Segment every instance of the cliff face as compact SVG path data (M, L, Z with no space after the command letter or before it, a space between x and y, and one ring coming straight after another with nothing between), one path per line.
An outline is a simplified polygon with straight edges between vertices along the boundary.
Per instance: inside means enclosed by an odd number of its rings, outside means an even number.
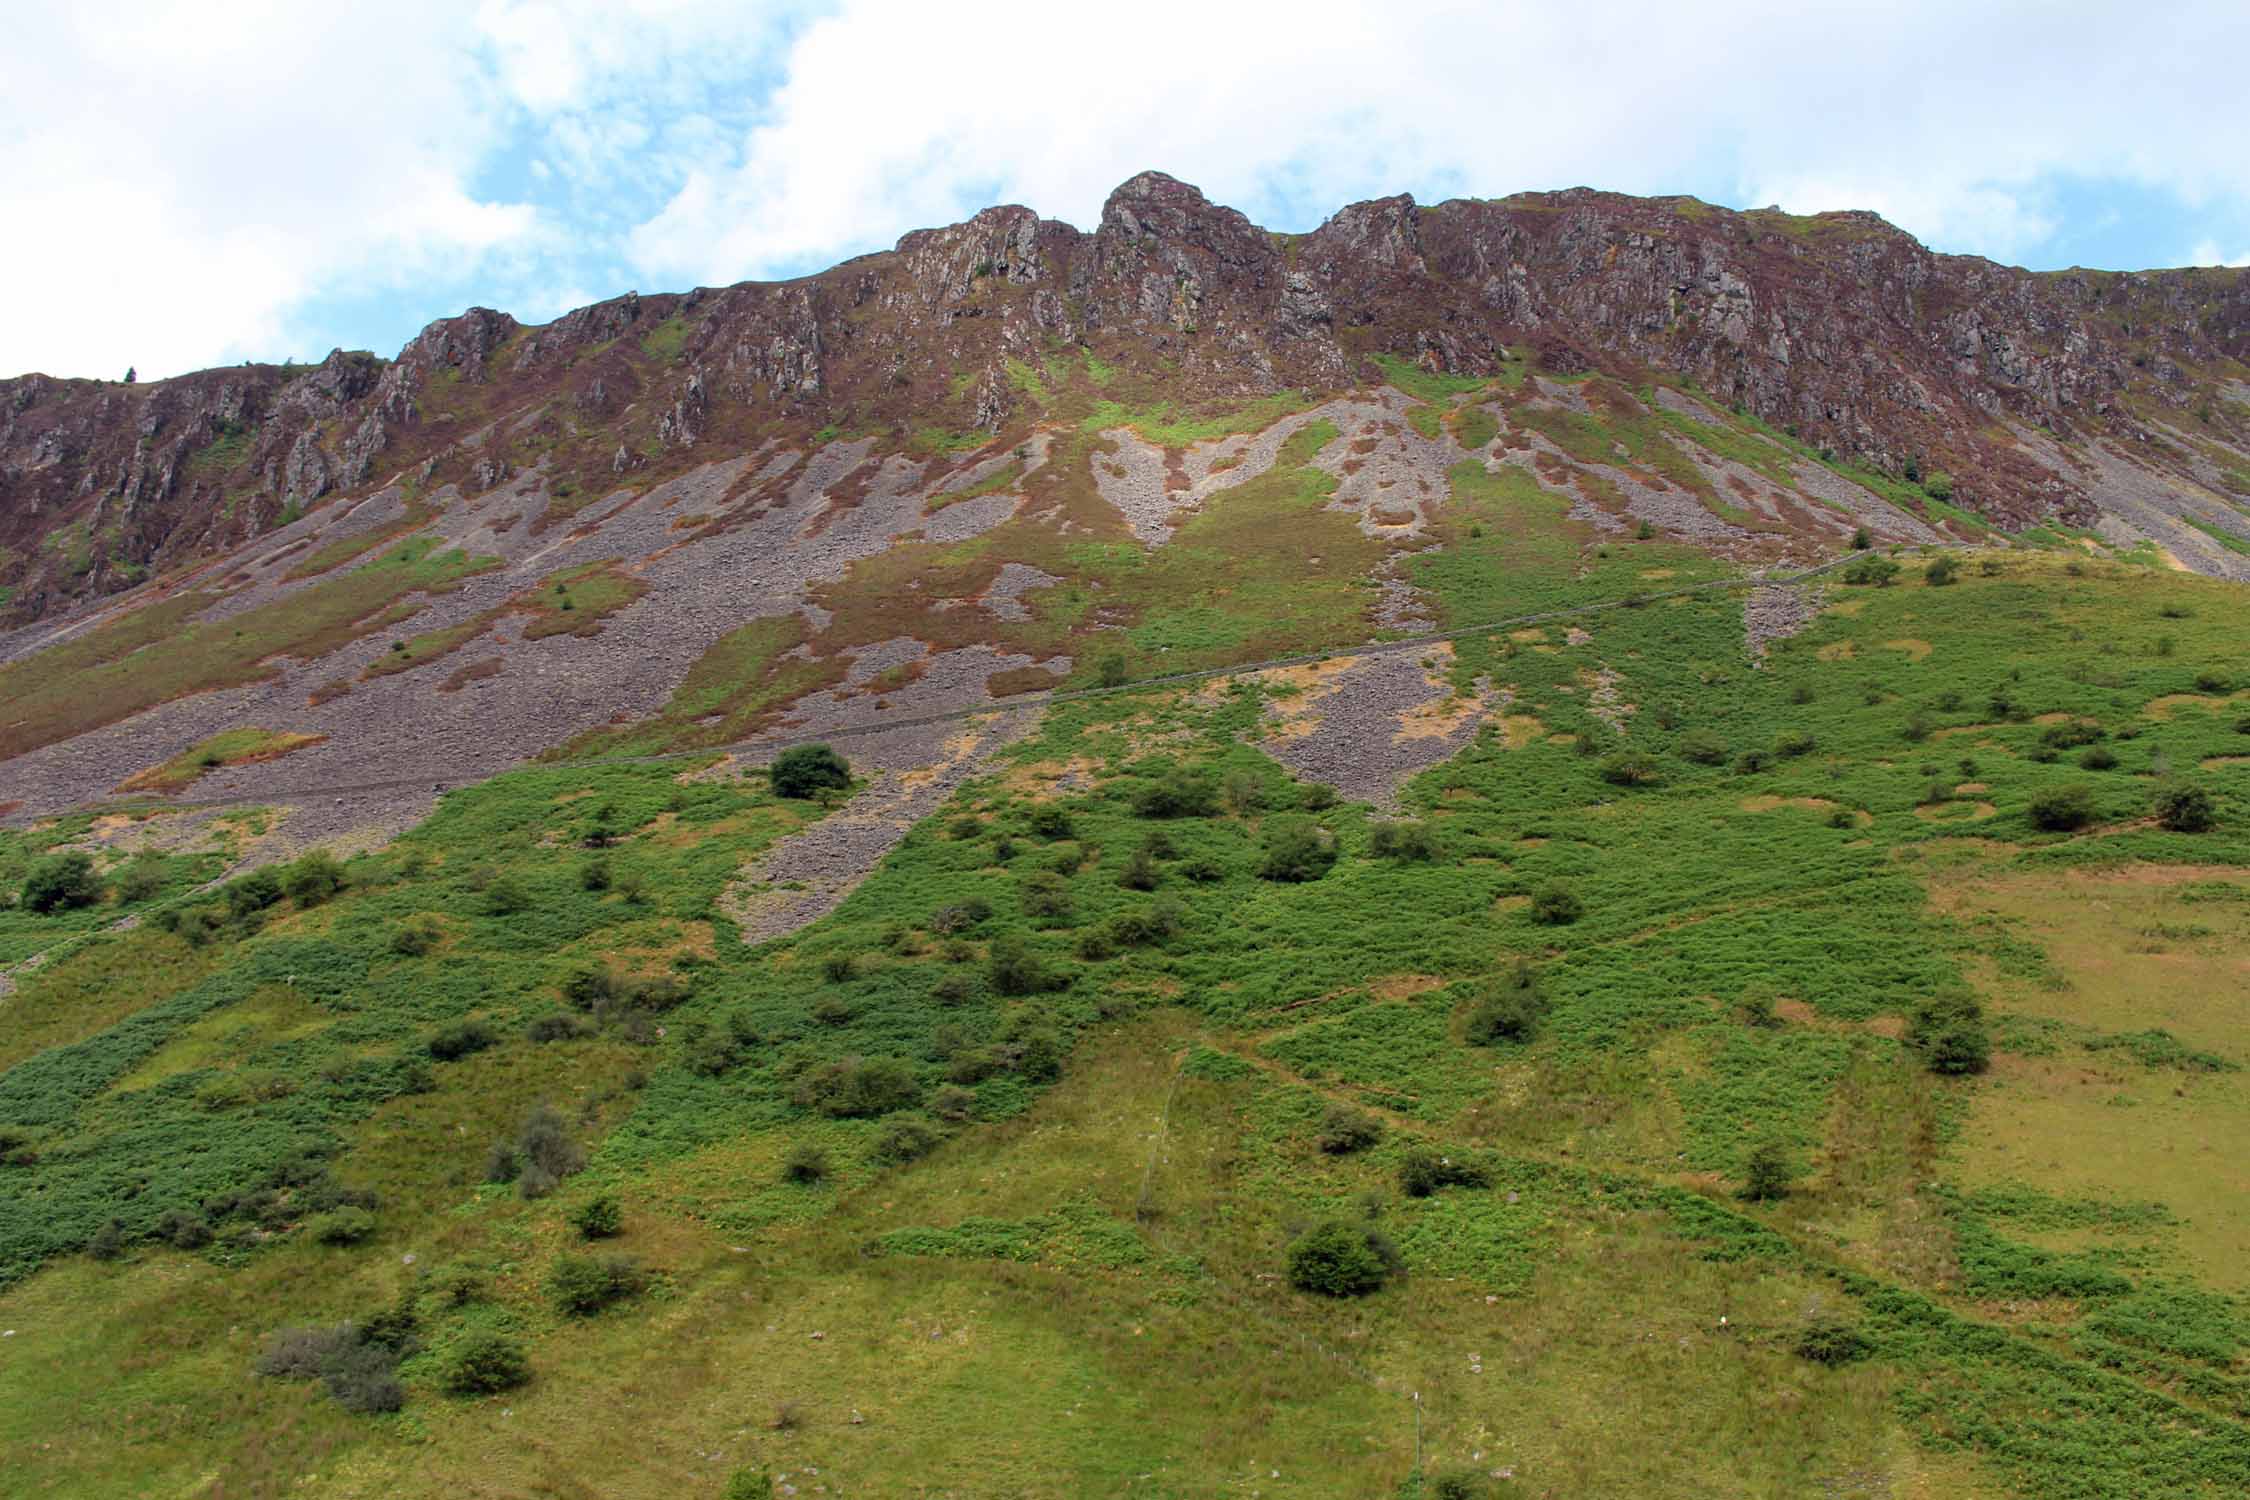
M2100 520L2121 470L2223 496L2250 485L2250 271L2030 273L1928 250L1871 214L1800 217L1582 190L1422 206L1403 196L1349 206L1307 236L1274 235L1159 172L1120 186L1091 234L1006 206L797 281L614 299L533 328L482 308L432 324L391 360L339 351L311 369L245 365L130 386L29 375L0 382L0 616L18 624L237 545L313 507L394 481L485 489L532 468L557 492L649 483L703 458L838 427L905 447L916 432L1001 433L1039 421L1037 362L1074 347L1185 410L1239 403L1284 388L1331 393L1380 382L1379 354L1437 371L1490 375L1514 357L1559 374L1597 367L1625 380L1666 373L1816 445L1892 473L1947 471L1957 500L2003 526Z

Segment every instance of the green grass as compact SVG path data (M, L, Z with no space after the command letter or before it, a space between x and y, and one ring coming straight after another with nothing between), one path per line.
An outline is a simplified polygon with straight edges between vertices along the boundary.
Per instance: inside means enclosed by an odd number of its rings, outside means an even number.
M271 760L325 740L326 736L251 727L219 732L189 747L161 764L127 778L117 789L124 791L152 791L168 795L187 790L208 773L223 767Z
M2198 517L2184 515L2179 518L2190 526L2203 533L2229 551L2241 555L2250 556L2250 539Z

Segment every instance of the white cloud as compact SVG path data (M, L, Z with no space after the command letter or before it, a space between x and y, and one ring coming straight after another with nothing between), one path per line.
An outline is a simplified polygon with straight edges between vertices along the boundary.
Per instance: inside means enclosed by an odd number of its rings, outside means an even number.
M2200 267L2250 267L2250 249L2245 249L2237 255L2229 257L2222 252L2217 241L2206 239L2198 243L2190 253L2185 264Z
M670 202L631 235L628 255L651 276L719 281L804 268L999 197L1089 226L1107 189L1142 167L1162 167L1253 213L1409 188L1424 196L1585 183L1643 192L1733 180L1741 201L1804 209L1872 206L1933 241L2007 256L2040 241L2057 221L2042 182L2059 174L2116 175L2188 196L2250 202L2250 161L2228 129L2231 61L2250 49L2250 12L2226 2L2165 5L2164 23L2119 28L2105 5L1914 0L1809 7L1775 0L1570 7L1520 0L1471 7L1146 0L1130 12L1054 10L1037 26L964 26L958 12L912 0L847 0L793 41L766 118L695 163Z

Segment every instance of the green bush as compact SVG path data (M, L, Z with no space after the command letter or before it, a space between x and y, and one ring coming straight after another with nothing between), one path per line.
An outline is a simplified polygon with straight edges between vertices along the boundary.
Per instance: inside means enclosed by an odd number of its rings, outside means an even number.
M1744 1161L1744 1180L1740 1195L1746 1200L1756 1202L1774 1201L1787 1196L1796 1173L1785 1146L1778 1141L1768 1140L1754 1146Z
M1888 587L1894 582L1901 570L1897 561L1884 557L1870 555L1851 564L1842 573L1843 582L1850 585Z
M1863 525L1856 528L1849 544L1852 550L1861 551L1869 550L1873 544L1873 539L1867 527Z
M289 866L281 878L285 894L301 909L319 905L334 897L346 884L344 868L326 851L316 849L302 856Z
M2029 804L2028 813L2033 826L2046 831L2072 831L2083 827L2094 819L2095 801L2091 788L2081 785L2047 789L2035 795Z
M1810 754L1817 748L1817 740L1810 732L1801 731L1786 731L1777 737L1774 746L1774 754L1780 758L1795 758Z
M1660 772L1654 758L1641 752L1628 751L1613 754L1603 759L1598 768L1598 774L1604 782L1621 787L1639 787L1653 784L1660 779Z
M2078 765L2085 770L2102 771L2115 768L2119 764L2117 755L2105 746L2097 745L2087 748L2078 759Z
M891 1164L903 1164L917 1160L932 1152L943 1139L942 1133L927 1121L910 1116L898 1115L886 1120L872 1143L872 1151L877 1159Z
M393 951L404 956L422 956L433 950L442 939L443 933L436 920L427 914L403 921L393 930L390 945Z
M464 1395L488 1394L520 1387L530 1379L529 1363L522 1345L514 1339L495 1331L477 1330L464 1335L446 1354L441 1365L441 1383L448 1392Z
M1947 992L1924 999L1911 1010L1904 1039L1906 1046L1921 1057L1928 1070L1947 1077L1982 1073L1989 1065L1991 1047L1988 1028L1979 1002L1966 992Z
M1438 858L1439 846L1436 832L1427 822L1419 821L1376 822L1370 829L1370 850L1375 857L1408 862L1427 862Z
M1489 1174L1481 1166L1465 1161L1458 1161L1427 1148L1415 1148L1402 1157L1400 1167L1400 1186L1409 1197L1425 1198L1447 1187L1481 1188L1489 1185Z
M1531 894L1529 911L1533 921L1542 925L1567 925L1578 920L1584 913L1583 903L1574 891L1559 882L1551 882L1541 886Z
M548 1295L558 1311L575 1316L587 1316L638 1293L646 1286L646 1275L633 1257L617 1255L598 1257L566 1253L556 1259L547 1281Z
M1262 854L1258 874L1265 880L1289 883L1302 883L1321 878L1333 865L1338 855L1334 836L1305 814L1281 814L1268 819L1261 833Z
M1363 1225L1333 1222L1309 1231L1292 1243L1287 1256L1287 1273L1292 1286L1303 1292L1337 1298L1362 1296L1380 1289L1388 1280L1396 1267L1375 1232Z
M816 1145L800 1142L792 1147L784 1160L782 1175L787 1183L804 1186L813 1185L825 1180L831 1169L827 1153Z
M1005 934L993 941L988 952L986 971L989 984L999 994L1009 996L1031 995L1059 987L1062 982L1030 949L1023 938L1015 934Z
M821 1064L802 1075L793 1094L796 1105L836 1119L873 1117L912 1107L921 1099L922 1089L911 1067L901 1058L886 1056L852 1057Z
M1794 1348L1799 1357L1818 1364L1833 1366L1851 1363L1867 1357L1874 1350L1871 1342L1853 1325L1834 1319L1814 1319L1799 1331Z
M1674 751L1683 759L1700 765L1720 765L1727 759L1728 749L1726 742L1708 731L1692 730L1680 736Z
M1530 1041L1537 1030L1538 1008L1536 996L1523 990L1507 989L1480 999L1469 1012L1465 1025L1464 1038L1472 1046L1489 1047L1505 1043L1522 1043Z
M2091 744L2103 738L2104 730L2097 721L2085 718L2074 718L2047 726L2041 735L2041 743L2055 749L2069 749Z
M1385 1129L1378 1118L1340 1103L1331 1103L1324 1113L1315 1141L1317 1148L1327 1155L1349 1155L1370 1148L1381 1140Z
M770 785L777 796L800 800L813 798L825 790L849 788L851 778L850 766L844 757L827 744L811 744L784 750L769 766Z
M1125 657L1118 653L1108 653L1097 660L1096 675L1098 685L1105 688L1121 687L1129 681L1129 667Z
M1209 777L1180 771L1176 771L1142 783L1132 794L1132 806L1136 815L1143 818L1162 819L1210 816L1217 809L1218 789Z
M1953 558L1941 555L1930 562L1924 570L1925 583L1933 587L1949 586L1957 581L1958 565Z
M1065 808L1055 802L1038 802L1031 807L1028 817L1028 826L1033 834L1047 841L1054 841L1072 838L1074 831L1073 821Z
M611 1195L603 1194L590 1199L579 1205L572 1214L571 1221L582 1237L589 1240L614 1237L622 1230L622 1211L617 1199Z
M308 1220L305 1225L305 1233L311 1236L316 1245L357 1245L375 1232L375 1216L363 1208L344 1207L332 1210Z
M2154 811L2160 826L2169 831L2188 833L2207 832L2217 824L2216 803L2211 793L2202 787L2185 783L2171 783L2159 787L2154 797Z
M563 1178L584 1168L585 1150L570 1137L561 1116L549 1105L539 1105L527 1114L513 1141L497 1143L488 1159L487 1181L514 1181L522 1198L535 1199L553 1191Z
M151 899L158 894L164 884L165 874L164 860L151 853L145 851L132 859L117 876L113 891L120 904L135 905Z
M104 886L95 874L91 855L83 851L70 851L47 857L34 866L22 887L20 902L25 909L38 914L50 914L57 911L91 906L101 899Z
M426 1050L433 1059L443 1062L454 1061L492 1047L499 1039L490 1026L480 1020L468 1020L445 1028L434 1034L426 1044Z

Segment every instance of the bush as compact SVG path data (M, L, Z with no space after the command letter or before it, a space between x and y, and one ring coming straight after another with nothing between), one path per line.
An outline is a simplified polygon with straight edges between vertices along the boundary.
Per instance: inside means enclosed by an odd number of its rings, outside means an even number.
M810 1143L799 1143L791 1148L784 1160L782 1172L784 1181L795 1185L808 1186L820 1183L828 1177L831 1169L829 1159L825 1151Z
M515 1171L511 1173L521 1196L530 1200L548 1194L566 1177L582 1169L586 1161L582 1146L570 1138L562 1118L550 1105L539 1105L527 1115L513 1143L496 1147L491 1160L496 1167L504 1160L515 1162ZM505 1181L511 1178L491 1175L488 1170L488 1180Z
M307 1223L307 1233L317 1243L334 1246L350 1246L363 1242L373 1234L376 1223L374 1216L363 1208L345 1206L315 1217Z
M560 1011L535 1018L526 1026L525 1035L528 1041L537 1044L573 1039L583 1034L586 1028L575 1018Z
M941 936L949 936L972 930L990 918L993 913L992 907L981 899L973 898L966 901L951 904L935 909L928 922L931 931Z
M281 879L285 894L301 909L319 905L334 897L345 885L346 877L342 866L324 850L314 850L304 855L288 867Z
M331 1398L346 1410L358 1414L373 1414L399 1411L404 1404L404 1390L396 1375L399 1351L373 1342L356 1342L342 1349L320 1373Z
M1282 814L1268 820L1262 833L1262 857L1258 873L1262 879L1299 884L1322 877L1333 865L1337 856L1335 837L1304 814Z
M1542 925L1565 925L1575 922L1583 915L1584 909L1581 899L1567 886L1552 881L1532 892L1529 911L1533 921Z
M1210 816L1217 808L1218 791L1209 777L1176 771L1143 783L1132 794L1132 807L1137 816L1154 819Z
M582 1237L589 1240L613 1237L620 1233L622 1226L622 1209L614 1196L604 1194L585 1201L572 1214L571 1221Z
M920 1100L922 1089L909 1064L897 1057L849 1057L814 1067L799 1080L793 1099L798 1106L834 1118L874 1117L911 1107Z
M499 1040L491 1027L482 1021L470 1020L446 1028L433 1035L426 1044L426 1050L433 1059L443 1062L454 1061L492 1047Z
M484 892L486 913L495 916L509 916L529 910L533 904L531 894L514 876L502 875L489 882Z
M2095 803L2091 789L2084 786L2070 786L2043 791L2034 796L2027 811L2034 826L2044 831L2070 831L2078 829L2092 821L2095 815Z
M1287 1255L1287 1272L1291 1285L1303 1292L1337 1298L1367 1295L1381 1288L1396 1269L1376 1234L1364 1225L1334 1222L1309 1231L1292 1244Z
M1487 1476L1474 1468L1459 1467L1443 1471L1432 1477L1428 1492L1430 1500L1483 1500L1492 1494L1493 1488Z
M1775 1201L1788 1195L1795 1172L1785 1147L1778 1141L1769 1140L1754 1146L1744 1163L1744 1181L1740 1196L1752 1202Z
M252 1370L261 1377L277 1379L316 1379L323 1369L344 1349L356 1341L356 1330L349 1324L332 1326L297 1326L281 1329L272 1334L253 1362Z
M1763 771L1769 766L1771 758L1767 752L1753 749L1744 751L1736 757L1733 766L1734 773L1741 775L1756 774Z
M1317 813L1335 806L1339 800L1339 795L1333 786L1325 783L1305 783L1298 789L1297 804L1299 810L1310 813Z
M2222 694L2228 692L2231 685L2229 677L2214 671L2205 671L2197 675L2194 685L2199 692L2207 694Z
M1873 539L1868 529L1863 525L1855 529L1850 544L1851 550L1862 551L1869 550L1873 544Z
M1538 1007L1535 993L1517 989L1507 989L1480 1000L1470 1011L1465 1025L1464 1038L1471 1046L1488 1047L1504 1043L1525 1043L1532 1039L1537 1029Z
M550 1299L559 1311L573 1316L587 1316L637 1293L646 1285L646 1276L635 1259L628 1256L596 1257L567 1253L556 1259L546 1283Z
M1700 765L1720 765L1726 760L1728 751L1726 742L1708 731L1692 730L1679 737L1674 750L1683 759Z
M775 1493L771 1477L766 1470L745 1468L733 1471L729 1476L720 1494L720 1500L770 1500Z
M994 940L989 951L987 963L987 980L997 993L1008 996L1030 995L1058 987L1058 980L1017 934L1007 934Z
M1951 585L1957 581L1958 565L1953 558L1941 555L1929 563L1924 570L1925 581L1929 586L1942 587Z
M1119 884L1125 888L1144 892L1154 890L1161 880L1160 871L1152 852L1144 847L1133 852L1119 876Z
M1184 878L1199 884L1211 884L1224 880L1226 872L1224 866L1217 860L1209 856L1196 856L1182 863L1178 871Z
M1064 919L1071 915L1075 903L1067 879L1053 872L1039 871L1024 877L1019 884L1019 905L1026 916L1035 918Z
M186 1209L175 1208L166 1211L158 1220L155 1231L156 1236L177 1248L190 1250L201 1248L211 1243L213 1235L210 1225L202 1214Z
M1980 1004L1967 993L1953 992L1930 997L1917 1004L1910 1014L1904 1040L1907 1047L1919 1055L1930 1072L1946 1076L1960 1076L1981 1073L1989 1066L1991 1041Z
M2087 748L2078 759L2078 765L2085 770L2102 771L2115 768L2118 764L2118 758L2113 751L2104 746L2097 745Z
M2076 718L2049 725L2040 735L2043 744L2056 749L2069 749L2091 744L2102 738L2104 731L2099 723L2091 719Z
M465 1395L486 1394L517 1388L526 1383L531 1373L523 1347L514 1339L497 1332L480 1330L468 1333L451 1348L441 1365L441 1383L448 1392Z
M1842 577L1845 584L1878 587L1889 587L1901 571L1898 563L1888 558L1877 556L1870 556L1854 562L1843 571Z
M1074 824L1068 812L1059 803L1041 802L1033 805L1028 816L1028 826L1034 835L1049 841L1054 841L1072 838L1074 831Z
M82 851L71 851L41 859L25 880L20 897L21 906L33 913L44 914L93 905L101 899L104 886L95 874L91 855Z
M1378 1118L1339 1103L1331 1103L1324 1113L1315 1141L1319 1150L1328 1155L1349 1155L1372 1147L1381 1140L1385 1129Z
M123 905L139 904L153 898L162 888L165 876L163 859L145 851L132 859L118 875L114 888L116 899Z
M1106 688L1114 688L1124 686L1129 679L1129 667L1125 657L1118 653L1109 653L1098 659L1096 666L1097 685Z
M2206 832L2213 828L2217 822L2215 800L2208 790L2191 784L2175 783L2159 787L2154 800L2154 811L2160 825L2168 831L2188 833Z
M1658 768L1653 758L1647 754L1629 751L1613 754L1603 759L1598 768L1598 774L1604 782L1621 787L1638 787L1652 784L1660 779Z
M967 1121L973 1116L976 1105L976 1097L972 1090L950 1083L937 1088L929 1100L929 1111L939 1119L956 1124Z
M879 1160L894 1164L903 1164L917 1160L929 1154L943 1139L941 1133L927 1121L904 1115L888 1119L878 1132L872 1145L873 1153Z
M777 796L792 799L812 799L824 790L849 788L852 773L846 759L827 744L812 744L784 750L769 766L770 785Z
M1370 830L1370 849L1373 856L1407 862L1427 862L1437 858L1439 851L1436 833L1428 823L1420 821L1376 822Z
M1777 737L1774 746L1774 754L1780 758L1796 758L1812 753L1817 747L1817 740L1811 733L1803 731L1788 731Z
M393 951L404 956L422 956L433 950L442 939L442 931L434 917L423 915L400 923L393 931L390 945Z
M1419 1148L1407 1153L1400 1165L1400 1186L1409 1197L1422 1198L1430 1196L1444 1188L1453 1186L1479 1188L1489 1185L1489 1175L1482 1167L1466 1162L1456 1161L1427 1148Z
M1853 1325L1834 1319L1815 1319L1800 1330L1794 1347L1798 1356L1811 1362L1831 1366L1847 1364L1867 1357L1874 1350L1871 1342Z

